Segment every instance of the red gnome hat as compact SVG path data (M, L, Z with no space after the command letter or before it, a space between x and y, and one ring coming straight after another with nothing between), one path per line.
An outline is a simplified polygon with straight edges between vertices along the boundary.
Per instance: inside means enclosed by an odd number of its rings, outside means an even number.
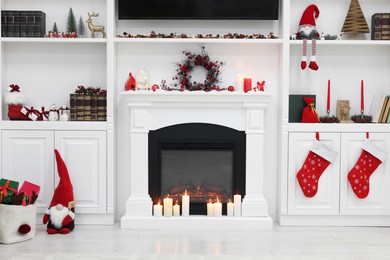
M316 25L314 17L317 18L319 17L319 10L317 6L313 4L310 4L305 10L302 16L300 21L299 26L307 25L316 26Z
M55 205L60 204L65 207L69 207L69 203L74 201L73 187L71 182L67 168L64 162L57 149L55 149L55 152L57 164L58 174L60 178L60 181L57 187L54 192L54 194L52 200L50 204L50 207L57 206Z

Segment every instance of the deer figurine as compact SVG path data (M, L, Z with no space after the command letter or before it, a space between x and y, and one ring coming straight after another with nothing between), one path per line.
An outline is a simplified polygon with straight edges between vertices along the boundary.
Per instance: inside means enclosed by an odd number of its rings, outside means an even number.
M91 32L91 33L92 38L95 38L94 33L97 32L101 32L103 34L103 38L105 38L106 37L105 28L103 25L93 25L92 21L92 17L98 17L99 15L99 13L96 13L96 15L94 11L91 15L88 11L88 15L89 17L86 21L86 22L88 25L88 27Z

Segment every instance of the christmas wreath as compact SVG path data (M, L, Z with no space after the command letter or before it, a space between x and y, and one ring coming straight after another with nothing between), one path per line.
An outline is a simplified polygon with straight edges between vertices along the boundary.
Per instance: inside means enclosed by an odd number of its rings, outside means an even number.
M180 88L180 91L188 90L191 91L201 90L205 91L218 90L222 90L218 84L220 80L221 66L224 66L223 62L217 61L212 61L209 56L205 51L205 47L201 47L202 49L201 54L194 54L187 51L183 51L183 54L187 57L185 60L178 64L177 75L173 79L178 82L173 85ZM202 82L191 82L191 73L195 67L202 67L206 72L206 79Z

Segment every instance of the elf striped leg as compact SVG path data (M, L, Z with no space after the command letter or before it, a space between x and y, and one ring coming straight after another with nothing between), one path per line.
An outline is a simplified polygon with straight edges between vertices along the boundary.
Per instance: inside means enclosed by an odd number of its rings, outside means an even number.
M316 39L312 39L312 54L309 65L309 68L313 70L317 71L319 68L316 62Z
M301 60L301 69L303 70L305 69L307 64L306 65L307 56L306 58L307 54L307 39L303 39L303 54Z

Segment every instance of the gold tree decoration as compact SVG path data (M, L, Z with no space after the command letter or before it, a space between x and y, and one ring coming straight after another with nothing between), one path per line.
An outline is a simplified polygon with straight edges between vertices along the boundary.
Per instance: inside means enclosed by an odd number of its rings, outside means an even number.
M347 15L344 24L342 28L342 32L348 34L350 34L369 33L370 31L363 13L358 0L351 0L351 1Z

